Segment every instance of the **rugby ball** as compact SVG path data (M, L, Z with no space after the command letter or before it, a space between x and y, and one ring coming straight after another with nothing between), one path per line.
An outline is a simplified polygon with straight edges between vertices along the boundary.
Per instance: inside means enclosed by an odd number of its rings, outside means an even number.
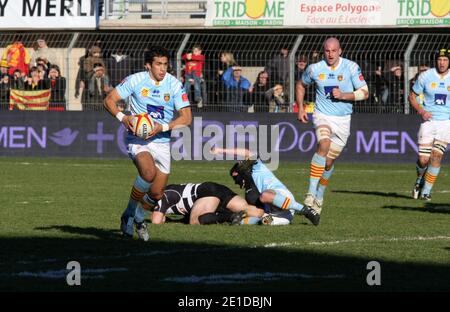
M145 140L149 138L150 133L152 132L154 127L154 123L150 115L146 113L142 113L138 115L134 115L132 119L132 126L134 133L134 135Z

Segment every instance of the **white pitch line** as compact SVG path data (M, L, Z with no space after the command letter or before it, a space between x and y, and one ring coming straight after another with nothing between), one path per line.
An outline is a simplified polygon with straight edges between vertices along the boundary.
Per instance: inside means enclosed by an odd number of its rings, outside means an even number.
M450 236L444 236L426 237L418 236L416 237L401 237L385 238L373 237L358 239L351 239L332 241L325 241L309 242L308 245L333 245L349 243L370 242L390 242L413 241L422 241L445 240L450 240Z
M301 279L341 279L346 277L342 274L328 275L315 275L303 273L273 272L263 272L261 273L247 273L217 274L201 276L198 276L170 277L164 279L161 281L189 284L221 284L252 283L264 281L290 280Z

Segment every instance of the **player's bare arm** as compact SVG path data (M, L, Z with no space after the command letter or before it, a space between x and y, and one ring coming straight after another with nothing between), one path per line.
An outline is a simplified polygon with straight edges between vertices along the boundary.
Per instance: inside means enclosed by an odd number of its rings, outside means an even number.
M223 154L227 155L244 157L246 159L256 159L256 154L253 153L247 149L243 148L235 148L229 149L225 148L225 149L218 147L214 147L211 149L211 153L215 155L219 155Z
M430 119L431 117L432 119L432 114L429 112L428 112L419 106L421 105L417 102L417 97L418 95L413 91L411 91L408 97L409 102L410 104L425 121Z
M153 130L150 134L150 138L151 137L163 131L167 131L188 126L192 123L192 112L190 108L191 107L186 107L179 110L179 116L168 124L168 129L164 130L164 126L160 124L155 122L155 126Z
M309 119L306 111L304 108L304 99L306 90L304 84L301 80L296 83L296 101L299 109L298 114L298 120L303 123L308 123Z
M333 97L336 99L347 101L356 101L367 100L369 96L369 93L367 85L360 88L353 92L349 92L345 93L343 92L338 88L334 88L332 91Z
M131 122L132 116L127 116L118 110L116 103L121 100L121 98L116 89L113 89L104 100L104 106L109 113L121 121L127 129L133 130Z

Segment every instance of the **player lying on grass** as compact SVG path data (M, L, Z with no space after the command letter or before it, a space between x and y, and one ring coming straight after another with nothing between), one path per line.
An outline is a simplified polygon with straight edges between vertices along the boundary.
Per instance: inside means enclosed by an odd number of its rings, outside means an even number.
M296 201L293 195L286 187L258 158L251 154L249 150L245 149L224 149L215 147L211 151L215 155L224 154L245 157L245 160L235 164L230 171L231 176L235 182L241 189L245 189L245 198L248 203L264 210L267 214L271 214L273 222L286 222L283 220L273 219L281 217L291 223L294 213L298 213L303 215L315 225L318 225L320 221L320 215L314 209L302 205ZM243 219L243 223L255 224L261 222L270 222L270 221L253 218Z
M182 215L189 220L188 224L212 224L228 222L240 223L242 216L247 216L260 218L265 214L263 210L249 204L241 197L224 185L212 182L205 182L197 184L190 183L186 184L172 184L167 186L162 197L159 201L152 214L152 223L157 224L161 224L165 222L166 218L166 214L173 214Z

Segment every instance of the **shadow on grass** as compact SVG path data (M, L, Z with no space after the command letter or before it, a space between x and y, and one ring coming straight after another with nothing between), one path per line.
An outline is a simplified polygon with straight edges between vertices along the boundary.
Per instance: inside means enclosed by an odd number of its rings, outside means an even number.
M74 234L83 235L94 236L99 239L116 239L123 238L122 232L119 230L109 230L92 227L87 227L85 228L67 225L53 225L55 226L40 227L36 227L35 230L48 231L52 231L54 230L67 233Z
M331 192L335 193L354 194L365 195L369 195L385 197L393 198L397 198L412 199L411 196L407 196L402 194L400 194L393 192L389 192L369 191L356 191L338 190L334 190Z
M383 206L383 208L388 209L393 209L407 211L424 212L433 213L446 214L450 214L450 205L448 204L439 204L427 202L425 202L424 207L411 207L397 206L391 205Z
M252 247L222 244L198 243L151 239L148 243L122 238L119 231L62 225L39 228L44 231L61 231L66 233L88 235L93 237L80 238L42 237L0 237L0 274L1 278L0 291L184 291L256 291L260 292L315 291L375 291L450 290L450 264L446 266L421 263L393 262L381 262L382 278L382 285L377 287L369 287L366 282L368 271L366 267L371 258L340 255L335 255L324 249L313 250L307 249ZM78 261L81 266L82 285L78 287L68 287L66 282L67 266L68 261Z

